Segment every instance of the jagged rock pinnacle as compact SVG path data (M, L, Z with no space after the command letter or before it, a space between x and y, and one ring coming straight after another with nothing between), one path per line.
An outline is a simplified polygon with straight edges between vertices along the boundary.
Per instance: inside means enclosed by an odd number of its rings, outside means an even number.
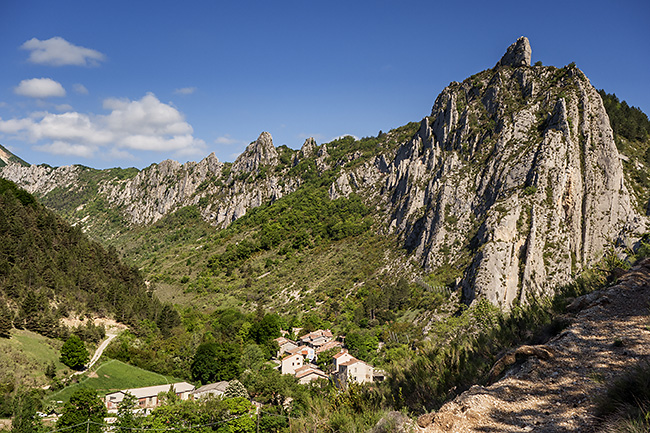
M496 65L497 67L502 66L511 66L515 67L522 66L530 66L532 50L529 41L526 37L522 36L516 40L516 42L509 46L506 52L499 62Z
M262 132L256 141L250 144L246 149L236 160L233 165L233 170L237 172L241 171L250 172L257 171L261 165L274 165L277 163L278 155L273 143L271 134L267 132Z

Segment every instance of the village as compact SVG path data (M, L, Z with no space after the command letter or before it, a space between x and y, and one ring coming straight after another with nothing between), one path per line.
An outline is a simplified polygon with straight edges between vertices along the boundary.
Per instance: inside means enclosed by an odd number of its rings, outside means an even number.
M324 330L320 329L303 335L295 340L290 339L285 336L276 338L279 349L273 360L281 374L291 375L297 378L298 382L304 385L316 380L331 380L339 389L346 389L350 383L360 384L384 381L384 372L351 355L345 347L343 342L336 340L329 329ZM227 394L227 390L231 382L223 381L204 385L198 388L187 382L120 390L106 395L104 401L109 413L116 413L120 404L129 393L138 401L139 408L146 412L160 405L159 395L173 391L180 400L197 399L211 397L222 397ZM319 368L315 363L320 357L330 357L325 371Z

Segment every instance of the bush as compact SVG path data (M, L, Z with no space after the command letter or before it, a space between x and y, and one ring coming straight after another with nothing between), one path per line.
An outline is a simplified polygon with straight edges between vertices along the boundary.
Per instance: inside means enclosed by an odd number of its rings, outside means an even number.
M63 364L75 370L82 370L85 364L89 359L89 354L80 338L76 335L71 335L62 346L60 359Z
M650 431L650 363L645 362L638 365L619 379L614 381L605 394L598 399L597 414L607 421L613 431L640 432Z

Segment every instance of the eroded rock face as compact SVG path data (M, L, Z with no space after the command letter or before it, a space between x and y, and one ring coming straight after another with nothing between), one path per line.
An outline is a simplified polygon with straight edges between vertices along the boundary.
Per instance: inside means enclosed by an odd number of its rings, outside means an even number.
M522 66L530 66L532 51L529 41L526 37L522 36L508 48L506 52L496 66L511 66L515 67Z
M429 117L423 119L418 133L400 148L386 169L383 188L376 193L371 189L379 172L378 165L368 163L353 173L346 172L332 185L331 194L349 194L350 178L354 177L360 189L381 202L388 219L389 230L399 235L407 247L429 271L445 267L467 268L458 283L468 303L481 296L506 309L516 301L527 302L531 296L550 293L553 287L570 282L578 272L616 244L626 244L644 230L645 219L636 213L624 181L622 166L601 98L582 72L573 65L560 69L552 67L529 67L530 47L526 38L520 38L508 51L495 69L482 72L460 83L453 83L438 96Z
M524 36L511 46L495 68L477 74L460 83L453 82L436 97L430 116L424 117L416 134L401 145L386 148L364 161L360 152L331 158L326 145L317 146L313 139L306 140L300 151L282 155L282 164L269 133L263 132L232 165L220 163L213 154L199 163L162 162L139 172L134 178L120 180L104 177L99 180L99 194L114 208L119 210L131 224L148 224L185 205L196 205L205 220L223 228L251 209L295 191L303 182L300 175L289 175L292 167L306 160L320 173L334 168L339 174L328 190L331 200L357 193L380 213L381 231L397 235L403 245L428 272L448 267L464 271L457 281L467 303L481 296L504 308L542 293L549 294L552 288L571 281L575 275L614 245L627 244L645 229L646 220L635 211L624 180L621 162L600 96L582 72L572 65L560 69L548 66L530 67L530 45ZM84 169L80 167L23 167L13 164L0 169L0 174L36 194L46 195L62 184L74 192ZM81 221L85 215L81 209L75 215Z
M250 209L279 198L295 190L300 184L299 180L288 179L283 182L277 174L258 177L263 167L272 168L277 164L278 156L269 133L263 132L255 142L251 143L232 165L231 170L226 170L227 165L218 161L215 155L211 154L200 162L189 162L182 164L169 159L139 171L133 178L123 179L113 177L101 171L78 166L67 166L55 168L40 166L25 167L14 163L0 169L1 176L13 181L30 192L42 197L46 196L58 187L74 192L89 188L87 178L99 179L91 200L105 200L111 208L118 209L129 225L142 225L154 223L166 215L184 206L196 205L204 219L222 228L244 215ZM87 229L92 222L83 202L77 209L58 209L74 216L73 221L80 223Z
M238 172L258 172L261 166L273 166L277 163L278 155L272 140L271 134L267 132L262 132L256 141L250 144L242 154L238 156L233 165L233 171Z

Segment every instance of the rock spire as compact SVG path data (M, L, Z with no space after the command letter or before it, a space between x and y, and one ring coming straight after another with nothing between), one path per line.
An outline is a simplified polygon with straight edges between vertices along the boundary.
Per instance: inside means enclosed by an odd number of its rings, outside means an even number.
M502 66L511 66L515 67L522 66L530 66L532 50L529 41L526 37L522 36L517 39L517 41L509 46L505 54L496 65L497 67Z

